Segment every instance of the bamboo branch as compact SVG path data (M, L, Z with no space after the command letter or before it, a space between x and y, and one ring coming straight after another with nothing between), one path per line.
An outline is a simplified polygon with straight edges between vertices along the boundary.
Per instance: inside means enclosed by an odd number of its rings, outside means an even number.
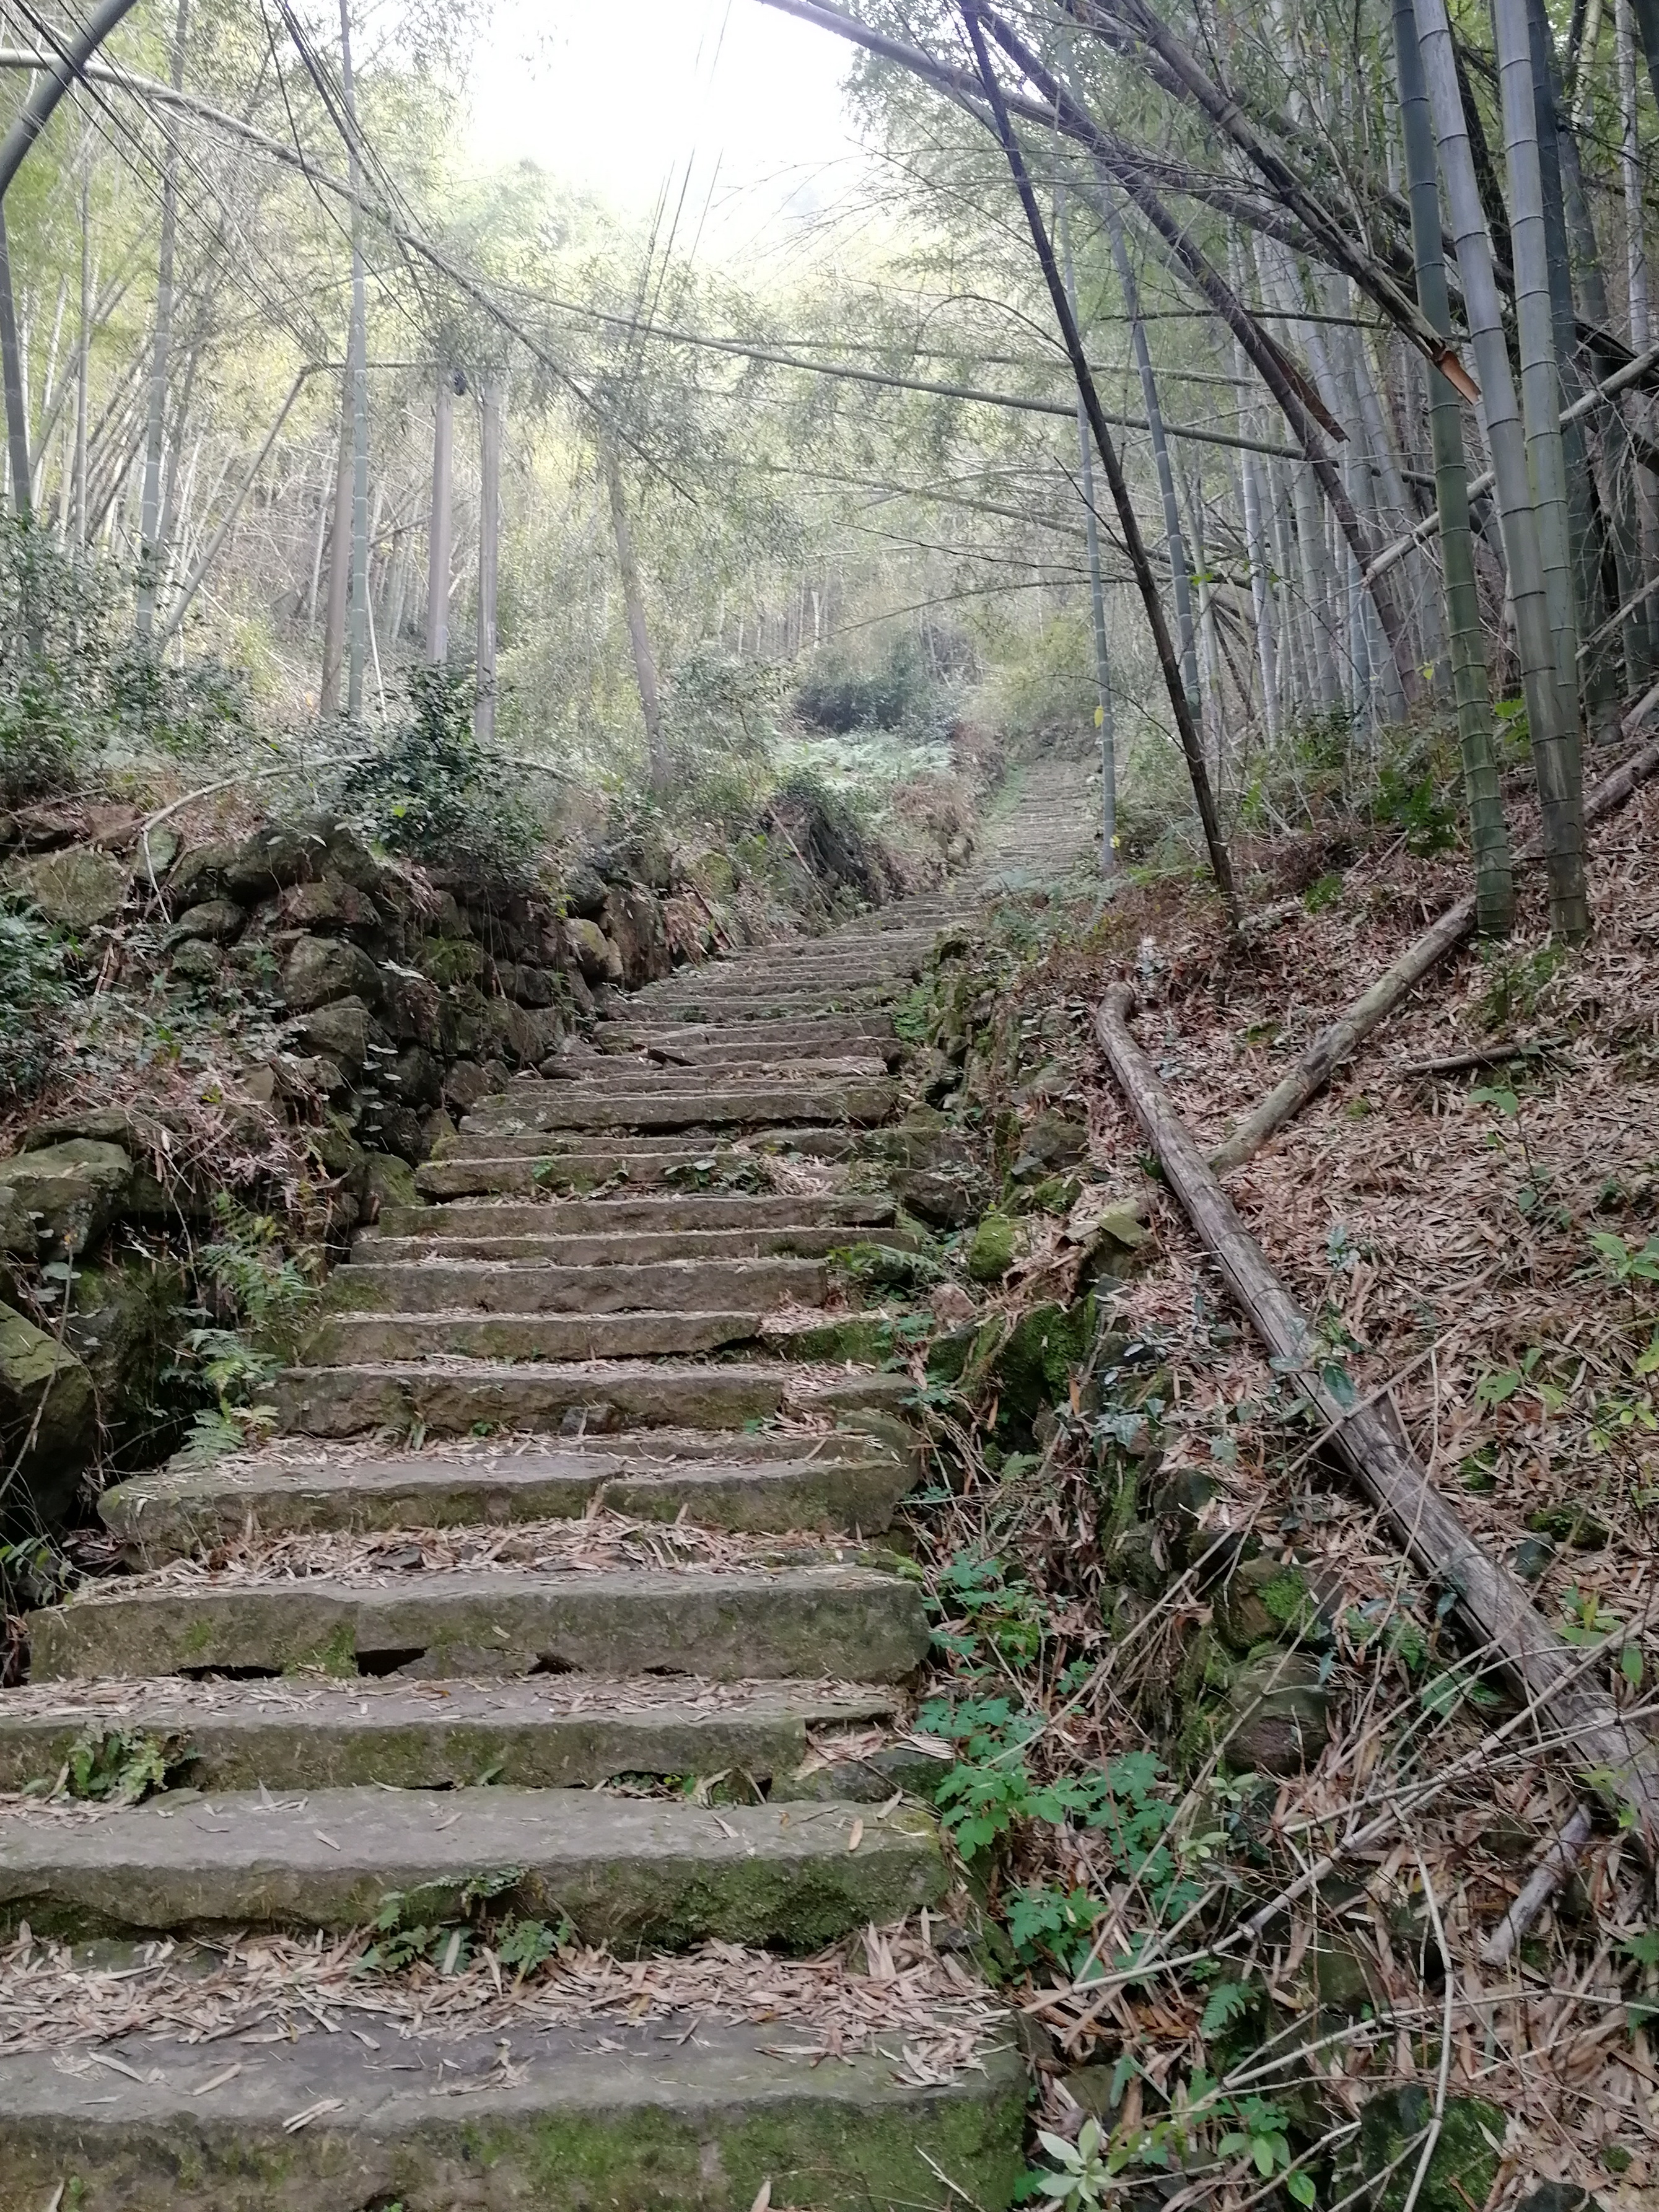
M1620 1716L1604 1687L1578 1675L1576 1653L1538 1612L1522 1584L1474 1540L1398 1434L1382 1406L1362 1406L1239 1218L1127 1025L1133 990L1121 982L1107 990L1095 1019L1098 1040L1172 1190L1264 1343L1321 1419L1334 1428L1333 1445L1370 1498L1389 1516L1419 1566L1451 1590L1476 1634L1541 1703L1555 1726L1573 1746L1593 1786L1617 1804L1631 1806L1650 1850L1659 1843L1659 1750Z
M1554 1837L1522 1887L1480 1949L1481 1965L1498 1968L1505 1965L1540 1911L1575 1868L1588 1844L1593 1826L1589 1809L1579 1805L1561 1831Z

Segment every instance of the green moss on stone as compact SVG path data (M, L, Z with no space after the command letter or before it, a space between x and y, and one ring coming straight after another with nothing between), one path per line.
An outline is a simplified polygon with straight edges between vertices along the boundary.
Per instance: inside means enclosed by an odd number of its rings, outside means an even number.
M992 1212L981 1222L969 1249L966 1261L967 1272L972 1279L981 1282L996 1282L1008 1271L1014 1257L1017 1233L1015 1223L1006 1215Z
M1468 2206L1486 2204L1496 2178L1506 2124L1503 2112L1494 2104L1477 2098L1453 2097L1446 2103L1440 2134L1416 2202L1420 2212L1468 2212ZM1358 2172L1364 2175L1380 2175L1392 2165L1394 2168L1376 2202L1376 2212L1400 2212L1413 2185L1418 2160L1408 2147L1424 2136L1432 2118L1432 2097L1425 2087L1413 2082L1371 2098L1362 2114L1358 2148Z

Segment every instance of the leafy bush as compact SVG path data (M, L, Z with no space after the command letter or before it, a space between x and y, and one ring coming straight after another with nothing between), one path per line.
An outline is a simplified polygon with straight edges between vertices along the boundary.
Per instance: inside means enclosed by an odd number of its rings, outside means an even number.
M796 693L795 710L801 721L837 735L867 728L895 729L924 715L928 702L929 681L915 637L905 634L892 641L883 663L872 671L860 671L839 656L828 656L807 677Z
M0 805L15 806L72 786L87 760L112 744L150 746L175 754L195 753L246 736L249 724L246 678L213 658L177 668L132 633L125 578L112 564L69 551L52 534L19 520L0 522Z
M0 905L0 1104L31 1098L40 1090L56 1054L61 1011L68 997L62 970L62 954L56 935L33 916Z
M880 903L885 885L878 852L854 808L809 769L799 769L788 775L777 789L768 806L765 826L781 832L811 872L835 890L845 890L870 903Z
M537 842L536 823L524 803L502 789L502 765L479 744L472 730L473 678L468 668L451 664L416 667L405 679L411 714L378 755L351 770L343 785L343 800L368 832L387 850L452 866L471 865L509 878L523 871Z

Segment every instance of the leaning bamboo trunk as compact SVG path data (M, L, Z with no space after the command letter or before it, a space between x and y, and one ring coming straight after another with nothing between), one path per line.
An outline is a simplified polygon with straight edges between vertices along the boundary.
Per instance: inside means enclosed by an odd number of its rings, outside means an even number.
M1589 919L1584 873L1582 775L1575 698L1564 696L1558 672L1556 643L1523 434L1504 337L1501 306L1460 93L1445 0L1417 0L1419 45L1456 243L1467 313L1480 371L1541 810L1553 929L1572 942L1588 934ZM1540 302L1547 319L1547 279Z
M1280 1370L1288 1374L1329 1431L1331 1443L1374 1501L1388 1514L1419 1566L1453 1593L1475 1634L1540 1704L1577 1765L1603 1796L1633 1810L1650 1851L1659 1838L1659 1752L1638 1730L1626 1723L1605 1691L1583 1672L1582 1660L1534 1607L1524 1587L1471 1536L1379 1405L1357 1403L1345 1376L1334 1387L1329 1356L1238 1217L1126 1024L1134 1000L1131 986L1121 982L1108 989L1097 1016L1097 1035L1168 1182Z
M1496 763L1469 513L1467 467L1458 398L1441 370L1428 364L1431 435L1440 524L1447 629L1476 881L1477 927L1484 935L1504 936L1512 926L1515 900L1510 843ZM1394 0L1395 42L1419 303L1430 322L1449 336L1451 321L1443 253L1436 155L1417 40L1413 0Z
M137 600L137 629L143 638L151 635L163 552L161 523L161 475L171 335L177 210L177 149L170 144L162 171L161 210L155 331L145 440L145 459L141 499L139 572ZM178 0L170 77L174 91L182 90L190 0Z

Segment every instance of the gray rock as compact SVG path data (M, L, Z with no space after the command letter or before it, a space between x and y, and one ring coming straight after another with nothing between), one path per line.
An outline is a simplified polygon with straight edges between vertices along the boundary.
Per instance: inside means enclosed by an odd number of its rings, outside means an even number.
M328 1056L347 1068L362 1068L368 1056L368 1047L380 1034L362 1000L353 995L310 1011L301 1024L301 1037L313 1052Z
M227 887L234 896L250 904L264 896L323 872L328 840L327 826L312 818L301 823L266 825L236 848L222 869Z
M14 1205L32 1218L40 1245L83 1250L100 1241L131 1194L135 1180L135 1166L127 1151L116 1145L91 1139L71 1139L0 1162L0 1187L9 1190Z
M386 1028L399 1042L416 1044L430 1051L438 1049L442 1037L442 1001L437 987L428 977L389 964L381 965L382 1013Z
M347 939L301 936L293 945L283 973L283 994L291 1010L303 1012L336 1000L353 996L369 1005L378 1005L381 996L380 972L377 965L362 948Z
M524 963L516 967L514 994L522 1006L539 1009L553 1006L556 1002L557 994L555 978L544 969Z
M621 974L621 957L596 921L584 915L566 921L565 930L572 957L583 977L592 983L607 979L614 967L618 981Z
M607 935L617 946L622 966L621 980L629 990L668 975L672 964L665 927L659 902L649 890L613 885L608 895L603 917Z
M82 1362L92 1380L100 1422L114 1449L153 1437L167 1393L165 1372L176 1359L182 1328L181 1311L189 1293L184 1271L176 1261L125 1255L101 1265L83 1265L77 1269L71 1308L64 1328L64 1341Z
M938 1171L902 1169L893 1171L888 1183L896 1199L907 1211L931 1226L946 1229L962 1228L977 1218L988 1194L982 1182L976 1177Z
M369 895L331 869L317 880L297 883L283 890L279 915L283 927L320 932L340 931L370 936L382 928L382 917Z
M229 899L212 899L190 908L180 915L169 932L169 942L179 944L196 940L227 945L240 934L247 918L243 908Z
M35 1243L34 1229L28 1212L18 1193L7 1184L0 1182L0 1254L33 1255Z
M216 945L199 939L191 939L179 945L169 959L169 972L173 981L198 988L213 988L223 979L223 957Z
M490 1083L482 1069L476 1062L463 1060L454 1062L449 1068L443 1082L443 1098L447 1104L465 1113L490 1090Z
M432 1053L416 1044L400 1053L390 1078L398 1104L422 1112L439 1105L443 1091L443 1068Z
M565 878L563 888L564 902L568 914L580 918L591 920L597 916L604 906L607 890L606 884L595 870L586 866L577 866Z
M6 888L31 902L48 922L72 932L82 932L112 920L124 903L132 878L131 865L91 847L72 847L64 850L11 864L3 878Z
M19 1466L18 1480L39 1520L48 1527L62 1520L71 1506L81 1476L92 1460L97 1439L96 1401L92 1378L78 1357L10 1308L0 1306L0 1444L9 1466L33 1430L33 1439Z
M1035 1182L1085 1161L1088 1156L1088 1133L1085 1127L1054 1109L1047 1108L1032 1117L1021 1132L1018 1154L1011 1170L1016 1181Z
M226 843L214 843L191 848L179 860L168 876L167 895L175 911L183 911L198 903L214 903L228 896L228 872L240 848Z
M1234 1674L1225 1697L1227 1741L1222 1756L1233 1771L1256 1771L1281 1776L1297 1773L1318 1758L1329 1738L1329 1693L1321 1681L1321 1662L1304 1652L1273 1648L1246 1662Z

